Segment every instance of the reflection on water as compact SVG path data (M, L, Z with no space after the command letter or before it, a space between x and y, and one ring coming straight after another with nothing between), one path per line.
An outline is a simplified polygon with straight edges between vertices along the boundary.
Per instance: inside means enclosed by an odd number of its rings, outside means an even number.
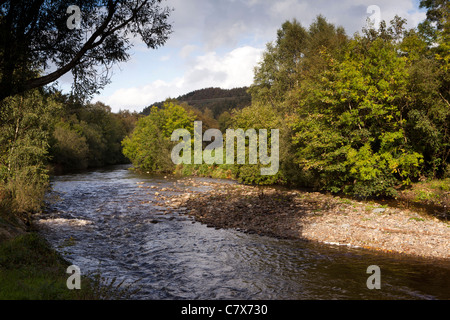
M282 240L241 233L234 230L217 230L195 222L178 212L167 214L154 197L155 190L136 187L138 182L161 187L172 187L175 180L139 175L128 170L128 166L119 166L114 168L61 176L54 178L48 213L41 216L39 223L42 232L55 248L64 254L67 260L81 268L82 273L99 272L105 277L132 282L137 281L142 288L134 299L275 299L279 300L302 299L450 299L450 263L445 264L390 255L376 254L357 249L333 247L300 241ZM365 272L370 265L378 265L381 269L381 290L369 290L365 284L369 275Z

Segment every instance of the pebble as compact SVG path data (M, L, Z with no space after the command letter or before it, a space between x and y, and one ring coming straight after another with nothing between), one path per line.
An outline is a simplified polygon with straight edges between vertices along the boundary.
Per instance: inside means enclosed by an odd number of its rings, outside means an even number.
M450 259L450 225L436 219L428 218L419 222L409 220L413 211L406 209L396 209L394 214L380 214L387 212L394 213L392 208L375 208L367 213L368 202L353 202L351 210L342 211L342 207L338 197L317 193L288 192L273 189L265 190L262 197L260 189L251 186L237 185L228 185L209 183L212 188L206 192L184 192L173 197L171 202L166 200L161 205L181 207L175 211L187 214L196 220L213 228L232 229L287 239L296 239L301 238L318 242L357 247L387 252L394 252L425 257Z

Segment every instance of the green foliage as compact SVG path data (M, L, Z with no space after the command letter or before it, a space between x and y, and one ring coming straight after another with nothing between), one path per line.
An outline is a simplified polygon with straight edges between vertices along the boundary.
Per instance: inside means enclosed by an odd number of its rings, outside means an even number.
M138 4L125 1L106 1L88 0L74 2L79 7L82 17L78 28L68 28L67 8L74 3L68 0L44 1L4 0L0 4L0 100L6 97L21 94L31 89L40 88L53 82L71 70L74 77L73 87L78 96L86 96L93 95L109 81L111 66L129 59L129 49L133 46L128 37L139 37L150 49L155 49L164 44L173 30L167 20L172 9L161 5L161 1L146 1Z
M116 115L111 113L110 109L102 104L88 105L70 102L67 96L62 96L57 92L46 92L42 90L33 90L23 95L19 95L5 99L1 102L0 110L0 198L1 214L16 213L28 213L40 210L48 187L49 173L49 168L56 166L63 170L84 169L90 166L97 166L118 163L122 163L126 160L122 153L121 142L128 132L124 124L128 120L128 126L132 126L133 115Z
M76 169L83 169L88 167L88 161L89 147L86 141L86 138L74 129L67 123L62 122L57 124L53 133L54 140L53 155L53 159L54 163L61 165L65 168Z
M171 159L171 153L174 143L170 141L172 133L177 129L186 129L190 131L193 137L193 124L196 116L191 112L185 110L182 106L168 102L160 109L153 107L150 113L147 117L142 118L138 121L135 129L131 135L123 140L123 152L126 157L131 160L134 166L142 171L155 172L170 172L174 171L175 167Z
M439 54L443 52L432 47L429 36L432 24L422 26L422 31L404 30L405 20L396 17L388 28L383 21L379 32L373 29L365 30L362 36L357 34L349 40L341 28L333 27L321 15L307 30L296 21L284 23L278 33L277 42L268 44L262 63L255 69L255 81L250 89L253 99L253 114L264 114L257 104L268 104L277 115L291 129L284 131L288 138L283 137L282 156L282 172L286 182L364 197L394 195L399 186L409 185L421 175L442 176L448 165L450 112L446 77L443 67L445 61ZM439 18L438 30L445 30L446 15L439 3ZM441 39L438 43L445 46L449 43L436 30L434 39ZM250 126L269 125L258 117ZM236 115L242 123L243 113Z
M254 83L249 89L253 104L242 109L224 112L218 118L218 125L223 133L228 128L280 130L280 169L275 176L261 176L260 171L261 165L232 165L230 169L233 177L244 183L259 184L283 183L317 188L361 197L394 196L400 187L408 186L421 176L442 177L448 174L450 150L450 116L446 49L448 45L448 19L447 4L440 1L423 1L421 5L429 9L428 19L416 30L405 30L406 21L397 16L388 25L383 21L378 29L364 29L362 34L348 38L342 28L333 25L320 15L307 29L295 20L285 22L278 31L276 41L268 44L261 63L255 69ZM185 173L208 175L221 166L185 165L180 170ZM193 103L200 92L194 93L191 99ZM191 108L200 118L205 115ZM142 163L149 155L140 157Z
M381 36L374 38L356 36L349 44L346 54L340 62L324 52L324 58L328 60L328 67L321 75L320 79L314 81L315 89L304 93L308 105L298 111L300 121L294 125L296 132L293 142L297 145L298 163L303 167L314 172L319 177L324 188L334 192L343 192L364 197L395 194L393 187L398 183L409 184L419 173L423 156L413 150L406 135L404 116L407 104L407 59L398 55L396 46L391 42L387 42Z
M242 129L245 131L249 129L255 129L257 133L261 129L266 129L268 132L268 146L271 146L271 137L270 133L273 128L279 130L279 145L280 150L286 150L288 145L289 129L286 124L286 120L281 117L279 113L268 104L260 103L253 103L252 105L234 113L232 127L236 129ZM261 168L268 166L263 166L260 162L259 156L257 165L249 164L249 147L247 139L246 144L246 164L236 164L232 166L232 171L235 178L240 182L247 184L252 184L267 185L287 182L282 169L274 175L265 176L261 175ZM283 167L285 152L280 157L281 166Z
M19 212L37 211L42 204L43 196L47 187L48 175L46 164L49 156L48 152L50 139L54 121L53 114L58 112L63 107L51 97L43 94L36 90L24 96L17 96L6 99L2 102L0 118L0 166L1 182L12 200L12 209Z
M232 127L233 120L231 115L228 111L224 111L219 117L218 119L219 129L222 131L220 132L225 132L226 130L227 129Z
M236 178L233 172L235 166L226 164L216 165L200 164L202 165L194 164L179 164L175 169L175 175L188 176L208 177L218 179L231 179L235 180Z
M336 27L320 15L307 29L295 20L285 22L278 31L276 40L268 44L261 63L255 68L254 84L248 90L252 97L251 105L241 109L228 109L217 114L204 105L201 112L192 106L184 105L210 128L219 127L224 134L227 128L254 129L278 129L280 133L280 169L275 176L261 176L261 164L237 164L225 167L221 165L183 165L177 169L184 174L209 175L219 171L244 183L257 184L269 184L280 183L313 188L365 198L383 196L395 196L399 189L409 186L423 177L440 178L448 176L450 171L450 119L448 57L449 36L448 2L437 0L424 0L420 5L428 9L427 19L417 29L405 30L406 20L396 16L388 25L383 20L378 30L369 28L349 39L342 27ZM166 121L171 129L183 128L183 124L173 125L171 121L161 116L164 112L154 108L148 119L142 121L132 137L124 142L127 154L137 165L150 171L166 169L163 164L167 162L170 146L167 140ZM212 88L185 96L183 101L193 104L201 100L204 92L212 93ZM211 122L210 112L219 121ZM158 155L154 146L157 142L160 146Z
M300 84L305 78L316 76L323 68L324 62L320 55L323 50L327 50L331 53L338 55L340 50L347 43L347 37L342 27L337 27L327 22L323 16L318 16L308 29L304 28L297 20L286 21L278 31L276 42L267 44L267 49L260 64L255 69L254 83L249 90L254 102L268 103L279 112L286 113L292 113L299 106L298 91Z
M449 165L450 149L450 75L449 71L450 45L450 21L449 17L450 5L447 1L438 1L427 0L421 2L421 6L428 9L427 18L419 27L419 32L410 32L403 41L404 45L402 49L406 52L411 63L410 71L409 88L411 99L411 107L407 116L407 126L410 139L416 150L424 155L426 175L434 178L445 177Z
M280 108L281 103L285 100L285 93L292 89L297 83L298 70L302 69L302 63L305 52L308 35L307 30L295 20L292 22L286 21L278 31L276 43L269 43L263 56L263 60L255 70L254 84L250 88L249 92L251 93L254 100L265 103L269 103L276 108Z
M98 167L127 162L126 158L123 156L121 142L132 129L137 120L137 116L129 113L113 114L109 107L100 102L86 105L65 100L65 110L60 115L60 121L56 124L52 139L51 147L52 163L66 171L73 170L85 169L89 167Z

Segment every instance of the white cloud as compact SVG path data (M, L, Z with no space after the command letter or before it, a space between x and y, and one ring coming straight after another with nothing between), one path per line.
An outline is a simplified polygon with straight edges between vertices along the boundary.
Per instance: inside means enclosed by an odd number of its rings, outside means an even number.
M157 80L139 87L133 87L118 89L114 93L107 97L98 97L97 99L102 101L111 106L114 112L125 109L140 111L144 108L152 103L164 100L169 97L174 98L191 91L208 87L220 87L225 89L229 89L237 87L248 86L253 82L253 72L262 55L263 49L256 48L248 46L243 46L221 56L215 52L209 52L203 55L196 57L187 67L186 71L182 76L170 81L165 81Z
M117 90L109 97L99 97L99 100L104 102L112 108L113 112L126 109L140 112L151 103L160 101L170 97L175 93L181 92L183 80L181 79L176 79L171 82L166 82L159 80L150 83L139 87L124 88Z
M224 0L168 0L167 4L175 9L173 13L174 29L170 42L175 45L190 43L200 40L208 51L224 46L234 48L243 37L263 39L267 42L273 40L276 35L276 30L287 20L297 19L303 26L308 27L313 21L317 15L322 14L331 22L344 27L349 35L362 30L368 16L367 9L370 5L378 5L381 10L381 18L388 22L393 19L396 14L407 19L409 27L414 27L425 18L425 13L418 11L417 0L341 0L337 1L332 0Z
M186 81L190 83L194 83L198 86L202 87L209 86L219 86L225 89L250 85L253 80L253 74L254 68L257 64L262 54L263 50L249 46L245 46L233 50L223 56L219 56L216 52L209 52L202 56L197 57L195 64L188 71L185 76Z
M179 54L182 59L185 59L189 57L194 51L198 49L198 46L194 45L186 45L181 49Z
M160 101L206 87L215 87L230 88L250 85L253 81L253 71L267 42L276 40L276 32L286 20L297 19L303 26L308 27L320 13L330 22L344 27L349 35L362 30L368 16L367 9L371 4L380 7L382 19L388 22L397 15L407 19L409 27L414 27L425 18L425 13L417 8L417 0L342 0L338 1L326 0L305 1L301 0L188 0L167 0L166 4L175 8L169 20L173 23L174 32L164 47L147 55L141 46L136 47L139 59L127 62L122 72L113 79L114 87L110 86L107 93L98 98L111 105L114 111L127 108L139 111L153 102Z

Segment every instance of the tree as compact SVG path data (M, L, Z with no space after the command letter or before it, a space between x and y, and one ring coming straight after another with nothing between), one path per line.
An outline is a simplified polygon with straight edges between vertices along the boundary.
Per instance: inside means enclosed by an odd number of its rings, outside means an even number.
M4 184L13 201L12 210L19 212L25 212L38 210L43 201L43 197L48 185L48 174L46 166L49 156L48 150L54 123L54 116L63 107L51 96L42 92L42 90L31 90L27 94L8 98L0 102L1 106L0 111L0 190Z
M85 137L75 129L71 128L70 124L62 122L56 125L53 135L54 144L52 150L53 157L52 162L56 165L60 166L65 169L84 169L88 167L88 163L89 147Z
M450 75L449 71L450 55L450 5L449 1L433 0L425 0L420 2L420 7L427 8L427 19L419 25L418 30L408 32L403 41L401 50L406 54L411 66L409 71L410 77L409 82L411 102L407 117L408 134L411 142L417 151L424 155L426 175L434 178L438 178L450 174L450 89Z
M436 27L439 31L445 28L445 24L448 23L449 12L449 8L450 4L445 0L421 0L419 6L421 8L427 8L427 21L434 23L436 23Z
M123 156L121 142L130 132L134 122L130 113L113 114L110 107L100 102L93 104L83 104L76 100L72 101L66 96L59 99L67 102L64 105L64 110L54 117L58 122L53 133L53 138L50 151L52 164L56 165L56 169L63 172L72 170L85 169L89 167L98 167L122 163L126 163L127 159Z
M167 22L170 12L169 8L161 6L162 0L138 0L134 1L116 0L51 1L47 0L1 0L0 5L0 99L50 84L71 70L74 77L73 89L81 96L95 93L109 81L111 66L119 62L126 61L129 57L128 51L132 46L130 40L138 35L148 47L154 49L164 44L171 32L171 25ZM70 5L77 5L80 10L81 27L73 29L68 27L72 14L67 12Z
M428 37L430 44L437 44L434 49L436 55L436 59L441 62L442 68L446 74L446 78L447 86L450 79L448 73L450 61L450 2L445 0L421 0L420 4L420 8L427 8L427 19L419 25L419 30ZM447 97L449 93L447 89Z
M278 177L272 177L272 181L280 181L305 185L310 181L309 174L298 169L294 162L295 151L291 142L293 133L291 128L296 121L297 111L312 106L305 93L314 91L323 72L327 69L330 55L335 59L339 56L346 46L348 39L343 28L330 23L320 14L308 28L303 27L297 20L286 21L278 31L276 41L268 44L261 63L255 69L254 83L249 90L252 96L252 106L241 111L234 115L234 119L240 126L257 127L262 123L280 129L280 169ZM251 172L251 167L243 165L237 176L246 175L246 180L254 182L259 179L258 183L270 181L266 177L264 181ZM260 118L261 113L274 120L269 122ZM245 120L249 116L254 119L249 122Z
M276 108L280 108L280 104L284 101L286 92L292 89L296 85L295 76L298 75L298 71L301 66L307 47L308 35L307 31L296 19L291 22L287 20L277 32L277 39L275 43L268 43L264 53L262 62L255 68L254 82L248 91L251 93L253 101L265 103L269 103Z
M314 77L321 72L325 63L320 53L324 50L334 54L340 51L347 41L347 37L343 28L335 26L327 21L323 16L319 15L307 30L296 20L286 21L278 31L276 42L268 44L261 63L255 69L254 82L249 91L252 96L253 101L260 103L269 103L280 112L292 113L298 105L298 89L305 78Z
M373 29L363 37L357 35L348 45L345 55L341 61L335 59L330 55L323 53L329 65L303 92L304 106L298 110L299 120L295 125L298 162L301 167L314 173L325 189L335 192L343 192L363 197L395 194L394 187L400 184L407 184L419 175L423 156L415 150L408 138L405 118L410 102L408 87L408 59L401 55L397 42L401 21L397 19L392 21L392 27L376 34Z
M177 129L188 129L193 135L193 125L196 118L192 112L186 110L181 106L167 101L161 109L153 107L149 115L138 120L136 127L132 134L123 140L123 152L126 157L131 160L134 166L140 170L159 173L173 171L175 167L171 159L171 153L174 143L170 141L172 133Z
M289 150L290 140L290 132L289 123L292 120L282 116L269 104L254 103L250 106L237 111L232 118L233 122L231 126L235 129L242 129L246 131L249 129L254 129L258 131L264 129L268 131L267 140L267 149L269 154L273 155L272 147L272 128L279 131L278 140L273 142L279 146L278 158L274 161L278 161L278 169L276 173L271 175L262 175L260 169L268 166L261 163L261 157L260 153L256 164L250 163L250 139L245 138L245 156L246 154L245 164L233 164L232 171L234 176L240 183L264 185L280 183L285 183L287 179L285 175L287 154L286 151ZM258 152L260 152L261 142L258 136Z

